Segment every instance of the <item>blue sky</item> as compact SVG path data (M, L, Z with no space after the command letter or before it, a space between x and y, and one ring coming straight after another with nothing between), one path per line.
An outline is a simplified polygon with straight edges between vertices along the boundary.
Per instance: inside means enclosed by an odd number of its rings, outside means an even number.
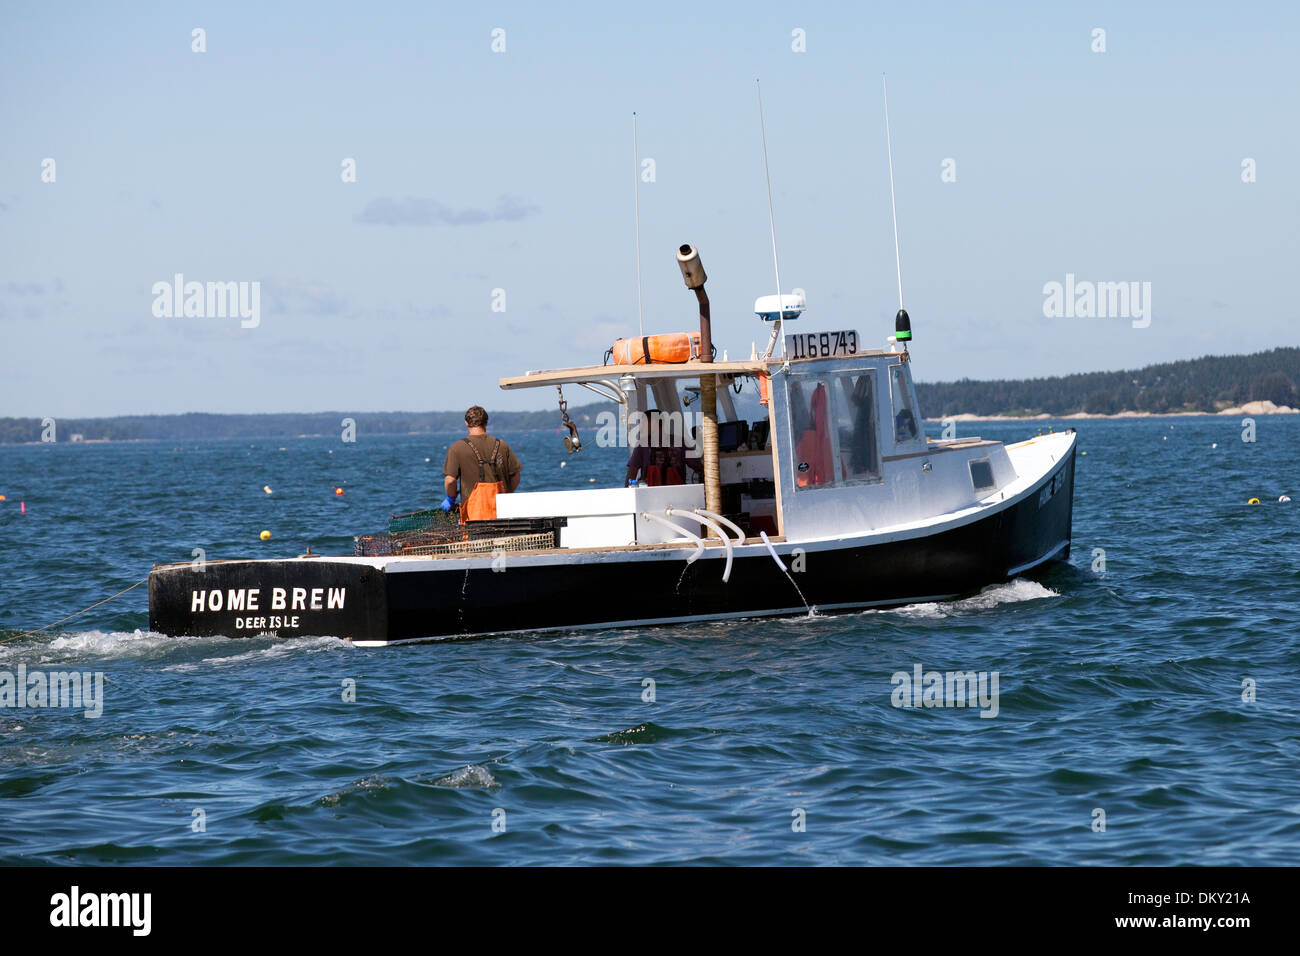
M1034 377L1300 344L1294 277L1300 249L1300 140L1294 110L1300 83L1300 9L1294 4L573 4L122 4L49 3L0 6L0 416L80 416L143 413L547 407L553 392L500 393L495 379L533 369L598 362L614 336L637 331L630 114L639 112L640 156L654 158L656 181L640 185L646 331L691 329L696 313L672 257L680 242L697 244L709 274L716 344L739 356L767 332L751 311L754 297L774 292L754 80L762 78L783 285L805 289L809 306L800 330L856 328L870 344L890 335L897 299L879 77L888 72L906 304L912 317L920 379ZM1083 280L1151 282L1152 324L1139 330L1124 318L1044 318L1043 286L1070 273ZM154 317L152 285L178 273L193 281L260 281L261 325L245 330L236 319ZM340 180L343 159L356 159L357 182ZM206 53L191 51L193 28L206 30ZM1242 183L1243 159L1255 159L1257 182ZM1094 28L1106 30L1106 53L1092 52ZM506 312L492 312L493 289L506 290ZM55 159L55 182L41 182L43 159ZM490 49L496 27L505 29L506 52ZM956 182L940 181L947 158L956 160ZM805 31L806 53L791 50L794 30Z

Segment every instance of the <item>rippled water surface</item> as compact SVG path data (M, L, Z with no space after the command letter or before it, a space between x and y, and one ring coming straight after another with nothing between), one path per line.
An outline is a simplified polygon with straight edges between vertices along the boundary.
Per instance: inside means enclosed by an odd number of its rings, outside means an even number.
M1240 419L1194 418L1079 423L1073 558L1036 581L1018 580L953 602L839 616L575 632L367 650L333 639L174 639L148 633L145 587L36 636L16 636L84 608L145 577L152 562L188 560L199 547L209 559L350 550L352 534L382 529L390 512L433 503L448 436L277 440L0 447L0 672L73 669L105 675L103 714L0 707L0 862L216 864L713 862L743 864L1300 863L1300 727L1295 689L1300 670L1300 505L1277 502L1284 492L1300 500L1300 419L1259 418L1257 442L1242 442ZM569 459L557 434L512 434L529 489L614 483L621 455L594 446ZM997 717L973 708L895 708L891 674L923 669L997 672ZM1055 423L965 425L962 432L1015 441ZM653 606L654 594L628 593L629 606ZM355 681L356 702L344 702L345 681Z

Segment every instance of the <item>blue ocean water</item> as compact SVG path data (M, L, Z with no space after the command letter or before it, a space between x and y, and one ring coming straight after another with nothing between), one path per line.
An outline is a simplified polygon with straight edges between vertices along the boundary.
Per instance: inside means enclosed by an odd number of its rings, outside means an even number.
M717 863L757 864L1300 864L1300 729L1295 684L1300 662L1300 416L1260 417L1255 443L1242 442L1241 420L1217 417L1074 422L1080 433L1072 559L1036 581L1018 580L956 601L849 615L503 637L367 650L333 639L174 639L148 633L145 587L37 636L15 637L88 606L145 577L153 562L292 554L350 551L352 534L383 529L389 513L435 503L448 435L205 442L0 446L0 672L74 670L104 674L103 712L0 708L0 863L395 864ZM570 458L556 433L507 434L523 460L525 489L611 484L621 475L622 454L594 446ZM996 718L972 708L895 708L891 674L924 670L988 671L1000 677ZM1062 422L963 424L960 433L1014 441ZM343 701L345 681L355 681L356 702ZM630 606L654 596L628 593Z

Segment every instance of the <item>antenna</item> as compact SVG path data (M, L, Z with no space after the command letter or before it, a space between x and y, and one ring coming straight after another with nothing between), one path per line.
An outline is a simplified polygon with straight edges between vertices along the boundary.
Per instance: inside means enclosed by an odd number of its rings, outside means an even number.
M770 230L777 290L777 305L781 310L779 318L774 325L771 339L764 354L764 359L769 358L774 348L778 336L783 326L784 310L781 295L781 283L779 275L779 261L777 252L770 172L767 149L761 93L761 82L756 78L756 83L764 166L768 198ZM784 336L781 337L783 357L785 352Z
M882 90L884 97L885 120L889 166L891 198L891 208L893 219L900 308L896 316L896 335L890 340L903 344L905 355L912 336L909 316L903 306L903 296L901 276L901 255L898 232L893 170L892 155L892 143L890 137L887 98L887 87L884 73L882 73Z
M639 152L637 142L637 115L635 110L632 115L633 121L634 161L634 200L636 245L637 297L639 334L644 336L640 245L639 216L639 183L640 179L639 164Z
M901 253L899 244L892 157L892 143L890 137L887 96L887 88L885 74L882 73L882 90L884 97L885 120L888 152L891 196L891 204L896 252L896 260L898 280L900 311L903 307L903 297L901 277Z

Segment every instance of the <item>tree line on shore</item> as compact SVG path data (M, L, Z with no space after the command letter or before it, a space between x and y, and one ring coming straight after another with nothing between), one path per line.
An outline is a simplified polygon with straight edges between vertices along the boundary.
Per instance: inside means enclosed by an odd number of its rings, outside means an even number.
M1078 414L1115 414L1126 411L1160 414L1183 412L1215 412L1250 401L1266 401L1295 408L1300 402L1300 348L1280 348L1245 356L1208 357L1160 364L1133 371L1099 372L1017 381L964 381L917 384L918 401L925 416L938 417L959 414L1029 416L1046 413L1055 416Z

